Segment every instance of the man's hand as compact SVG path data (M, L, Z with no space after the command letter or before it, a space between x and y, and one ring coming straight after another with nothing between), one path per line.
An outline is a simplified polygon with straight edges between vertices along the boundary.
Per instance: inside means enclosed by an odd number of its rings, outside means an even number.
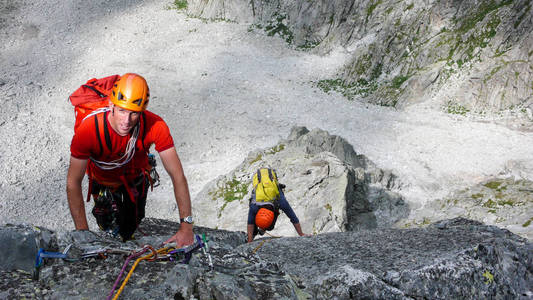
M184 223L182 223L179 230L173 236L168 239L165 243L176 243L178 249L179 248L184 247L190 245L194 243L194 234L192 228L194 227L190 224Z

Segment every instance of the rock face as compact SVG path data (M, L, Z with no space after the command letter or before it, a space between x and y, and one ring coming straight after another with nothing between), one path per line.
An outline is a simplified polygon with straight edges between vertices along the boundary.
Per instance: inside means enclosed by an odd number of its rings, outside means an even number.
M456 217L463 217L467 218L488 224L494 224L499 227L504 228L529 239L533 241L533 233L531 229L533 225L533 182L528 180L515 180L511 178L505 179L495 179L484 182L464 190L457 191L445 199L440 199L431 204L431 209L427 209L435 213L431 216L426 215L422 217L426 223L433 222L438 220ZM408 220L401 220L399 225L411 226ZM421 217L416 216L409 216L416 220Z
M300 220L304 232L311 233L333 232L384 227L388 227L409 214L409 209L402 197L396 191L401 188L401 183L394 174L377 168L365 157L356 153L351 145L342 138L318 129L311 131L304 127L294 127L288 137L272 148L252 152L236 169L208 184L195 198L195 207L196 219L199 225L229 230L246 230L249 199L252 191L251 178L259 167L270 167L276 170L280 182L286 185L285 195ZM272 234L291 235L295 233L293 227L286 217L281 215Z
M279 35L298 49L306 50L313 49L318 53L324 53L341 46L351 54L352 58L339 73L338 78L327 78L318 85L327 90L338 90L350 98L358 98L376 104L399 107L433 98L448 113L459 114L471 113L481 117L493 114L500 117L504 114L532 119L533 100L532 85L533 79L532 48L533 44L531 2L527 0L426 1L416 0L399 3L391 0L303 1L275 0L271 1L217 0L190 0L189 14L209 18L227 19L253 23L255 28L263 29L270 35Z
M120 297L124 299L531 299L533 295L533 244L505 230L464 219L454 219L439 222L425 228L407 229L379 229L350 232L321 234L313 237L296 238L262 239L246 245L244 232L233 232L196 227L194 233L207 235L213 268L209 267L208 258L200 252L196 252L188 265L166 260L140 262L126 285ZM2 264L0 272L0 297L6 299L19 298L60 299L102 299L108 295L126 259L121 255L109 254L107 258L88 258L72 262L46 258L37 280L31 280L31 275ZM63 249L67 244L74 244L69 258L74 258L84 250L107 246L127 250L138 249L146 244L157 245L174 233L178 224L163 220L147 219L142 224L143 231L150 235L123 244L92 232L51 233L47 251ZM5 241L5 234L14 237L15 246L23 249L25 236L35 235L36 229L29 226L18 226L16 230L4 227L0 229L0 238ZM3 247L0 250L2 258L10 254L10 249ZM132 266L132 261L126 269L126 274Z

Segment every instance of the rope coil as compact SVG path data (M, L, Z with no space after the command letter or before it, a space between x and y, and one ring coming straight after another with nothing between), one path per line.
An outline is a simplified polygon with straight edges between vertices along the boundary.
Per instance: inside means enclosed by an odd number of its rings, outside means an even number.
M133 132L127 144L125 152L123 156L117 159L110 162L100 161L90 157L90 160L98 167L103 170L111 170L119 168L125 165L131 161L135 154L135 147L138 137L140 129L140 126L137 124L134 128ZM100 113L111 111L109 107L103 107L95 110L86 116L83 120ZM105 123L108 120L104 120Z

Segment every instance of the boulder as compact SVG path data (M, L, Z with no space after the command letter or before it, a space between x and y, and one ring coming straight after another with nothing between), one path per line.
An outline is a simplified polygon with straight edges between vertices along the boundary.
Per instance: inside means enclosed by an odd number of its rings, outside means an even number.
M405 201L397 192L401 188L402 182L389 171L376 168L374 164L363 155L357 154L349 143L341 137L332 135L325 131L318 129L310 131L304 127L294 127L287 138L271 148L251 152L245 160L231 172L212 181L195 197L194 204L197 223L203 226L229 230L246 230L248 206L252 191L251 178L259 167L270 167L276 170L280 182L286 185L285 194L288 201L300 220L304 232L311 233L333 232L381 227L388 227L409 214L409 209ZM287 218L281 215L272 234L279 235L293 235L295 231Z
M2 245L2 254L0 257L0 269L5 270L22 270L28 272L34 272L36 261L36 255L40 248L48 249L54 247L55 240L51 231L45 228L41 228L27 225L12 225L8 224L0 228L0 245Z

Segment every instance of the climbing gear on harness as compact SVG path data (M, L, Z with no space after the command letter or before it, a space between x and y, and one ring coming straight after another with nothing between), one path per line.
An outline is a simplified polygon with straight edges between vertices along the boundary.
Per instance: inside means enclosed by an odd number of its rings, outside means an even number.
M119 215L119 211L118 206L116 200L113 195L109 188L104 187L99 190L98 195L95 200L95 204L92 210L92 214L94 215L98 225L101 230L115 237L119 234L119 225L117 222Z
M113 237L121 236L124 241L131 239L145 215L146 197L148 192L149 182L148 175L140 174L129 186L123 185L116 188L111 188L93 181L92 186L92 191L94 198L94 205L92 212L100 229Z
M149 172L149 177L151 180L152 189L154 187L155 187L159 186L160 182L160 178L158 173L156 169L157 163L154 154L149 153L148 156L149 166L150 164L151 168Z
M132 111L139 112L146 110L149 100L149 89L146 80L140 75L133 73L125 73L119 80L114 83L110 96L110 99L113 104L124 109Z
M275 170L264 168L262 168L257 170L253 177L252 181L255 194L255 202L273 202L279 199L280 192L279 192L277 176Z
M274 220L274 211L271 210L265 207L260 207L255 217L255 222L258 227L263 230L265 230L269 228L272 224Z

